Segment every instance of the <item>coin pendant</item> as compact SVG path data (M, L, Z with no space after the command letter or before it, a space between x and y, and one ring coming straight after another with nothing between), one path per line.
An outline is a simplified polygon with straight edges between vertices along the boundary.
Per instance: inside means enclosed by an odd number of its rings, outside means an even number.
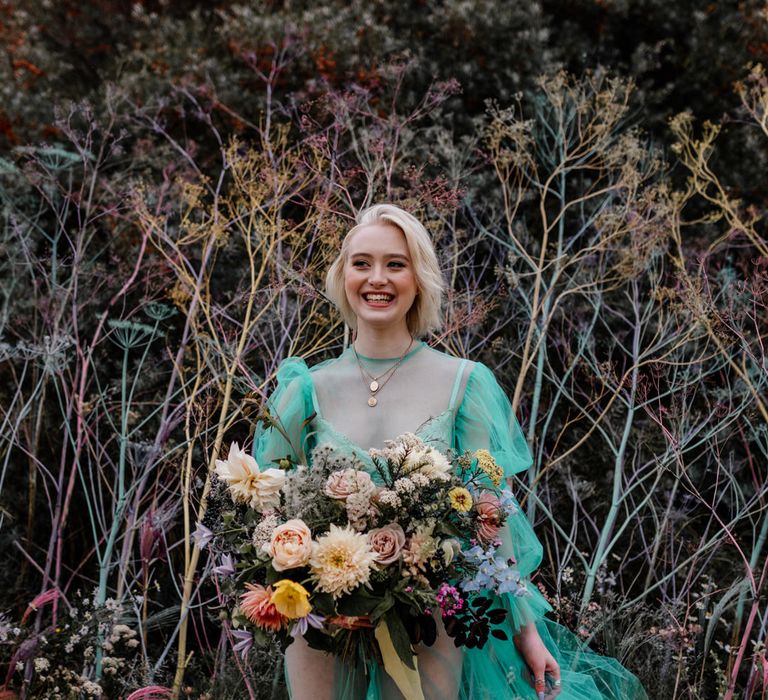
M370 390L372 393L375 392L379 389L379 385L377 381L373 380L370 384Z
M370 407L375 407L378 403L376 398L372 396L368 398L368 402L367 402Z

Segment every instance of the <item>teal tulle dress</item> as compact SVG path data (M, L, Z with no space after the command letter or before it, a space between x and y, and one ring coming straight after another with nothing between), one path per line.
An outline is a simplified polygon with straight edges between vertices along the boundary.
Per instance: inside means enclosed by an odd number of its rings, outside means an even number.
M529 468L533 459L506 395L486 365L457 358L418 342L377 395L379 403L374 409L366 405L370 392L351 347L337 358L310 367L300 358L289 358L280 363L276 388L269 401L270 414L279 419L290 442L276 429L259 426L254 441L254 456L262 467L289 454L296 461L305 463L314 445L329 444L355 453L365 465L372 465L367 452L370 447L382 448L384 441L411 431L440 450L452 447L459 452L487 448L509 476ZM638 680L615 660L592 652L564 627L544 617L551 607L534 585L529 585L529 597L500 596L500 602L508 611L508 642L492 638L482 649L453 650L441 670L439 654L428 646L417 649L419 658L432 654L433 680L421 679L425 698L476 700L504 698L534 700L538 697L528 679L527 668L511 640L520 626L534 621L543 640L560 665L562 677L560 700L642 700L647 698ZM339 700L388 700L402 697L380 667L354 668L338 663L332 690L324 696ZM520 573L527 579L542 561L542 548L522 510L509 519L502 547L514 556ZM397 359L360 358L365 369L375 377L393 365Z

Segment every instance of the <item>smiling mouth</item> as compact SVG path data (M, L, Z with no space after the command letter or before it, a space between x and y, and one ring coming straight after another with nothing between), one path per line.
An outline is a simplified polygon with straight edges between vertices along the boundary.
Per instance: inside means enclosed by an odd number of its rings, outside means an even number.
M394 295L386 293L366 293L362 295L364 300L370 303L377 304L385 304L390 302L394 299Z

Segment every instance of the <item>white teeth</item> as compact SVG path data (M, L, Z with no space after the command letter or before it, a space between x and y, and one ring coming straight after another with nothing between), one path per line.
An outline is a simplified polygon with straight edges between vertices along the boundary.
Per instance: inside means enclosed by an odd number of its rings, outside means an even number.
M372 301L382 302L386 302L391 301L392 297L388 295L376 294L367 294L365 296L367 300Z

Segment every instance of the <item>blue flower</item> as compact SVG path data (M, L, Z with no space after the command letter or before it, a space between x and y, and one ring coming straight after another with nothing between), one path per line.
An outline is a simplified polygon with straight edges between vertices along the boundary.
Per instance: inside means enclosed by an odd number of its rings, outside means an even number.
M500 506L506 515L509 516L516 514L518 510L518 507L511 489L506 488L501 492L500 499Z
M235 563L232 556L229 554L225 554L221 559L221 564L213 569L214 573L220 576L227 577L232 576L235 572Z
M316 629L323 629L324 616L310 613L310 614L298 619L290 633L292 637L296 638L300 636L304 636L310 626Z
M198 522L195 530L192 535L192 537L197 547L202 550L206 547L215 536L213 532L202 524Z
M244 661L253 644L253 637L251 633L245 630L232 629L231 632L233 637L237 640L233 647L233 651L236 653L240 653Z

